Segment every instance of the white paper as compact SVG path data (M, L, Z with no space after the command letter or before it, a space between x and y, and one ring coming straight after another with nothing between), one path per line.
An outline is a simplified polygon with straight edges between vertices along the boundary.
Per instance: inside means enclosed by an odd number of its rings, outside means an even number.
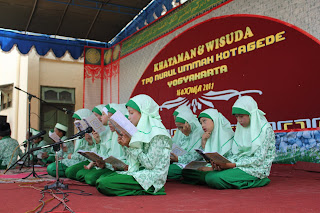
M115 122L115 124L119 126L128 133L131 138L137 131L138 131L136 127L119 111L118 111L114 113L110 118L111 121Z
M106 129L97 117L93 114L92 114L88 117L83 119L83 120L88 123L87 124L93 128L93 130L99 134L100 134L104 131L106 130Z
M187 153L186 151L176 144L174 142L172 145L172 151L171 152L178 156L181 156Z
M49 136L54 142L60 142L60 138L55 132L53 133Z

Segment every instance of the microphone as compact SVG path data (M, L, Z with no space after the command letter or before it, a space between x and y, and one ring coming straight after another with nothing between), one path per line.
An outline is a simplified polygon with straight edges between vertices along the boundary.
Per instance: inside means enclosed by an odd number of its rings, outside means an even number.
M15 86L14 87L14 88L21 91L21 89Z
M88 128L84 130L79 132L72 136L65 140L67 140L72 139L78 137L82 137L87 133L91 133L93 131L92 127L88 127Z
M37 138L41 136L46 134L46 131L44 130L42 131L36 135L33 136L28 139L28 141L32 141L32 140Z
M74 114L74 112L75 111L69 110L66 108L61 108L64 110L65 114Z

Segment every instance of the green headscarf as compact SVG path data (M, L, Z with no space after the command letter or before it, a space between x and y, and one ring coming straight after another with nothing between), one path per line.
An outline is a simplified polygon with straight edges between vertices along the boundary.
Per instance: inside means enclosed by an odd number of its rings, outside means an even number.
M271 127L264 115L266 114L263 111L259 110L256 101L252 97L248 96L242 96L234 103L233 108L237 109L241 109L246 111L250 113L250 123L248 127L244 127L238 123L237 124L232 147L232 153L240 156L245 155L249 156L253 154L261 145L266 136L266 131L268 127L272 128Z
M125 104L113 104L108 111L109 112L113 114L117 111L119 110L121 113L127 117L128 117L129 114Z
M94 112L100 115L102 115L102 110L105 105L101 104L103 105L98 105L93 108L92 112Z
M82 120L82 119L87 117L91 115L93 113L88 109L81 109L77 110L73 115L72 118L74 118Z
M184 121L188 122L191 127L191 133L187 136L185 136L189 139L184 141L187 141L187 143L181 144L179 143L183 149L189 152L192 150L201 146L201 140L203 133L204 133L200 124L196 117L192 112L190 109L189 110L181 111L179 113L176 118L176 122Z
M210 119L213 120L214 126L213 130L205 145L205 152L217 152L222 155L223 155L230 150L231 150L232 146L232 140L234 136L234 133L231 127L231 125L229 121L219 112L215 109L207 109L203 111L202 111L199 116L198 118L205 117Z
M167 136L171 138L167 130L161 121L161 118L159 114L159 106L149 95L140 94L130 99L126 105L132 107L138 107L140 114L141 112L141 117L137 125L138 130L132 137L130 141L130 146L140 146L140 142L145 143L149 143L152 139L154 137L158 135L163 135Z

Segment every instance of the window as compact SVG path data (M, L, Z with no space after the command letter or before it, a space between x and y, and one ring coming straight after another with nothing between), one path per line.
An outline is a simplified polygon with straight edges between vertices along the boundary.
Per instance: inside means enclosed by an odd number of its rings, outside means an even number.
M1 93L0 99L1 103L0 110L2 110L6 109L10 107L12 107L12 96L13 84L9 84L11 85L4 85L0 86L0 95Z
M71 104L75 104L75 89L73 88L61 88L41 86L41 98L45 101L49 103L60 103Z

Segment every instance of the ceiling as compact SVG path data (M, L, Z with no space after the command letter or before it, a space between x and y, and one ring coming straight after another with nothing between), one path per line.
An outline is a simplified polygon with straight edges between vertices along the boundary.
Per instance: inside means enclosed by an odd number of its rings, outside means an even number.
M57 35L69 37L94 40L104 42L108 42L114 37L145 7L152 1L150 0L0 0L0 28L31 32L52 35Z

